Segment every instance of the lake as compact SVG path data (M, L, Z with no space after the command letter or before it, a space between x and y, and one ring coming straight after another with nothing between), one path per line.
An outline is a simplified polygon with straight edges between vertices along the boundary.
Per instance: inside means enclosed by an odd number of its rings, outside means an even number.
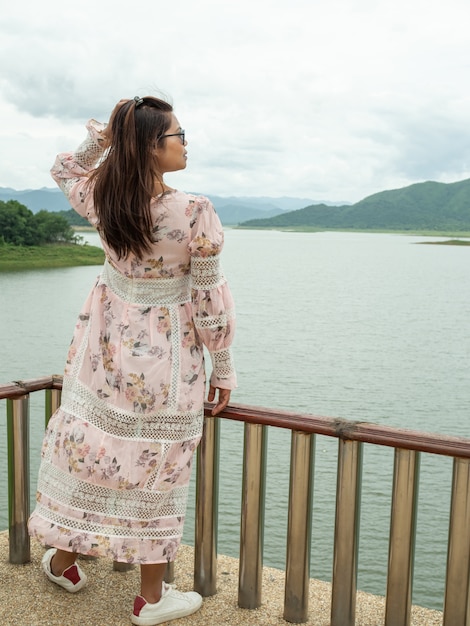
M235 402L456 435L470 436L470 302L469 275L470 247L417 245L431 238L388 234L344 233L299 233L227 229L223 265L236 301L238 330L234 350L240 385L231 398ZM0 382L61 374L77 313L100 270L97 266L0 274ZM452 461L422 454L413 603L442 610L444 588ZM380 595L385 595L393 454L393 450L365 445L364 458L358 581L358 588ZM337 453L338 441L317 436L316 444L311 576L331 581ZM270 429L268 439L268 465L264 564L285 569L290 434L279 429ZM218 552L238 557L243 424L222 422L219 534ZM34 492L43 427L42 397L32 398L31 457L32 492ZM0 430L0 475L6 485L6 427ZM7 491L0 494L0 527L7 527ZM194 521L190 516L186 524L184 542L193 543ZM93 232L85 237L92 243L98 240ZM0 401L0 415L5 415L5 401Z

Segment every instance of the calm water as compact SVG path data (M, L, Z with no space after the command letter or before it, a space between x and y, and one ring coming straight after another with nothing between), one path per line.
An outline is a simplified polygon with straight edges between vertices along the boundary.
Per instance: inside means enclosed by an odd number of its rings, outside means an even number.
M224 267L237 303L238 333L234 347L240 384L232 401L470 437L470 302L469 275L470 247L414 245L425 238L398 235L342 233L293 233L227 230ZM99 271L97 266L17 273L0 274L0 382L61 373L77 312ZM442 610L452 462L447 459L422 455L413 602ZM365 445L358 587L379 594L385 594L393 451ZM312 554L312 577L331 580L337 452L337 441L318 436L316 444ZM274 429L269 432L268 476L264 562L284 569L290 434ZM219 533L219 552L238 556L243 425L223 422L222 437ZM41 400L32 398L31 473L35 485L43 423ZM5 485L6 463L5 428L0 429L0 477ZM7 492L0 493L0 527L7 527ZM186 524L185 541L192 544L194 527L192 518ZM0 402L0 416L5 414L5 402Z

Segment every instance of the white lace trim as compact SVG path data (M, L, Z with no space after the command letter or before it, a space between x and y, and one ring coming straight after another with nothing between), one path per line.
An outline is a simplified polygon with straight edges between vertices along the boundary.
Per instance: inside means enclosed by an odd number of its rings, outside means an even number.
M220 266L220 255L213 255L215 256L203 257L191 257L191 268L192 288L196 290L209 290L214 289L227 283Z
M62 179L58 182L59 187L66 197L68 199L69 199L71 190L74 185L81 180L78 176L74 178L66 178Z
M91 521L84 518L79 520L62 515L37 503L36 513L41 517L62 528L109 537L124 537L128 539L162 539L179 538L181 534L182 521L180 525L168 527L160 526L156 527L152 526L133 527L122 523L122 520L117 520L115 524L101 524L96 521Z
M172 370L171 384L168 396L167 405L169 412L166 419L167 424L172 413L177 413L179 395L181 380L181 366L180 359L181 337L181 322L177 305L173 305L168 308L169 312L171 328L172 358L171 364ZM197 421L198 427L202 433L202 421ZM178 429L176 429L176 435L178 435Z
M230 309L219 315L207 316L198 316L194 318L194 323L196 328L200 329L209 328L209 329L222 328L226 327L229 321L230 320L235 319L235 309Z
M62 153L57 156L56 161L51 171L55 176L59 178L58 183L59 187L67 198L70 199L70 193L73 186L83 178L98 162L103 155L103 148L99 144L99 130L95 127L90 125L88 137L78 146L74 153ZM81 174L80 167L83 171L83 176L76 176L77 173Z
M134 520L145 521L163 517L181 516L185 514L187 501L188 487L174 487L170 492L161 492L138 488L129 490L117 490L85 481L64 472L49 463L44 462L39 473L38 492L54 501L94 515L103 515Z
M98 162L103 153L103 149L90 134L87 137L78 147L73 154L74 160L78 165L84 169L89 170Z
M104 264L100 279L100 284L105 284L120 298L124 301L130 303L149 306L158 306L176 304L181 304L190 301L190 278L189 274L175 277L165 278L129 278L117 270L106 260Z
M211 358L213 367L213 371L216 377L222 379L226 379L233 375L235 371L233 359L231 350L229 348L218 351L210 353Z
M178 412L175 406L166 409L143 414L123 410L109 404L103 399L98 398L84 385L78 380L73 381L64 376L63 395L61 408L67 413L77 418L88 422L97 428L111 435L122 438L168 442L182 442L201 437L203 422L203 409L195 411ZM177 384L172 380L171 395L177 397ZM178 377L178 368L174 367L174 377Z

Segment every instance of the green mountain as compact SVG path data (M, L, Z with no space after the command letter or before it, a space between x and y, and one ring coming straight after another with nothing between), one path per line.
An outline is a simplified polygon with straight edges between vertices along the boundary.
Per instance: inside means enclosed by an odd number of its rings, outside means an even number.
M462 181L448 184L433 182L418 183L404 188L376 193L352 205L328 206L324 204L312 205L267 219L256 219L243 222L239 226L247 228L301 228L326 229L391 230L470 231L470 179Z

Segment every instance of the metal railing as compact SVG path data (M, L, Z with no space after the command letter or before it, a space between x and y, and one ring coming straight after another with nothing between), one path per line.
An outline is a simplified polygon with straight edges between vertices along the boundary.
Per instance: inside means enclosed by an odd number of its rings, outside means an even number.
M215 595L217 586L217 525L219 430L221 419L244 421L244 444L240 544L238 600L239 607L253 609L261 605L262 586L265 472L267 452L267 428L274 427L291 430L291 449L284 610L284 620L296 623L307 622L314 467L314 439L317 434L337 438L339 442L331 606L331 626L354 626L355 618L362 461L363 443L395 448L385 611L385 626L408 626L410 622L420 457L421 452L453 457L453 469L443 621L443 626L470 626L470 439L461 438L283 411L237 405L228 407L217 419L206 414L203 437L197 453L196 488L194 588L204 596ZM32 392L46 390L46 422L60 403L61 377L49 377L0 385L0 399L7 399L10 562L23 563L30 559L30 546L27 525L29 513L29 397Z

